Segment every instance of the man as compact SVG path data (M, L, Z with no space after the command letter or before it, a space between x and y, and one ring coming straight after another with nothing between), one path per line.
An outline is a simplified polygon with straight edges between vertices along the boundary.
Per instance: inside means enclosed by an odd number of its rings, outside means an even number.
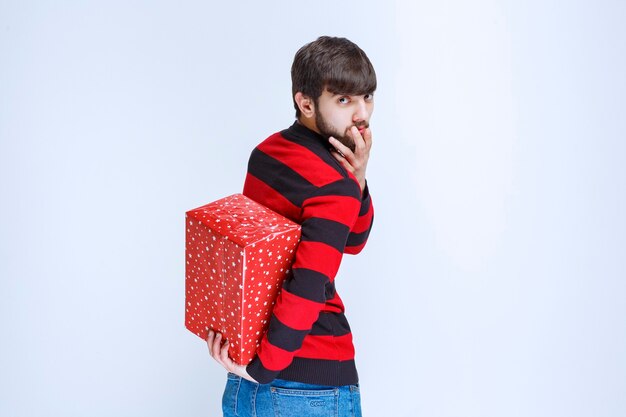
M208 345L211 356L229 371L223 402L224 416L287 416L328 415L323 410L339 410L339 416L360 416L360 400L351 331L344 315L344 306L335 289L335 279L343 254L358 254L365 244L373 221L373 209L365 177L372 140L369 123L374 108L373 95L376 88L376 76L372 65L366 55L358 46L346 39L323 36L304 46L296 53L291 71L293 98L297 121L290 127L269 137L254 149L250 158L243 194L302 225L302 235L291 271L275 304L268 329L252 362L246 366L237 365L228 356L228 343L219 334L209 333Z

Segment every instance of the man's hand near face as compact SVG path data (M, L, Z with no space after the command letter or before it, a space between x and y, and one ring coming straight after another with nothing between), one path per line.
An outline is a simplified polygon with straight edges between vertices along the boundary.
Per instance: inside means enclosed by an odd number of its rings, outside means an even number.
M366 170L370 151L372 144L372 137L370 128L364 129L362 135L356 126L352 126L349 132L354 141L355 147L354 152L344 145L338 140L331 136L328 142L339 152L332 152L333 156L349 171L354 174L358 181L362 192L365 187Z

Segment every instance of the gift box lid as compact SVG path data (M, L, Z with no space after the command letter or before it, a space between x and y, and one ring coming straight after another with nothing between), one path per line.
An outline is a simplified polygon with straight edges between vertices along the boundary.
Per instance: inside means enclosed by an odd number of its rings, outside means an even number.
M187 218L192 218L239 245L244 246L266 239L271 238L274 234L278 235L293 230L300 230L300 225L269 209L242 194L235 194L186 212Z

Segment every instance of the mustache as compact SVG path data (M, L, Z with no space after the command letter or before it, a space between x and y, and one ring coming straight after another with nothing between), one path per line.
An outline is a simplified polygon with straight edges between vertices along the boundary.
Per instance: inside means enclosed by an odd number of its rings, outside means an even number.
M354 124L357 128L369 128L369 123L366 121L360 121Z

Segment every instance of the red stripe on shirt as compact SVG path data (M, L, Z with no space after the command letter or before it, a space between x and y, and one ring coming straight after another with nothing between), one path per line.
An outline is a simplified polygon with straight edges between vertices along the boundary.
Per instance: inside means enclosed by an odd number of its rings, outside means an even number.
M265 336L257 349L257 353L264 367L268 369L268 370L277 371L281 370L288 366L293 360L293 353L284 350L271 344Z
M344 254L345 253L352 255L360 253L361 251L364 247L366 243L365 242L361 244L356 246L346 246L344 250Z
M371 204L368 210L364 215L358 217L351 230L352 233L362 233L367 231L370 229L373 215L373 208Z
M355 222L355 213L359 212L361 202L354 198L347 196L323 195L310 198L305 200L303 218L316 217L323 218L335 221L350 226ZM333 205L339 209L336 210L328 210L329 201Z
M280 322L289 327L295 330L307 330L311 329L312 325L317 319L321 310L325 304L315 302L298 296L291 293L284 289L282 289L279 295L274 308L273 313Z
M320 187L342 178L338 171L324 162L314 153L308 149L300 145L287 140L280 141L265 141L258 146L259 150L278 160L289 167L315 186ZM316 165L316 170L310 170L311 165Z
M309 335L305 337L303 344L300 350L296 352L296 357L333 360L337 360L341 361L354 359L354 349L352 341L352 334L349 333L342 336L319 336Z
M300 215L301 209L297 206L293 204L279 192L252 175L248 173L246 177L243 194L252 199L294 221L298 221Z
M321 273L327 276L332 281L335 277L339 267L342 258L342 254L334 248L324 243L312 241L301 241L298 247L295 261L293 265L293 269L300 268L307 268Z

